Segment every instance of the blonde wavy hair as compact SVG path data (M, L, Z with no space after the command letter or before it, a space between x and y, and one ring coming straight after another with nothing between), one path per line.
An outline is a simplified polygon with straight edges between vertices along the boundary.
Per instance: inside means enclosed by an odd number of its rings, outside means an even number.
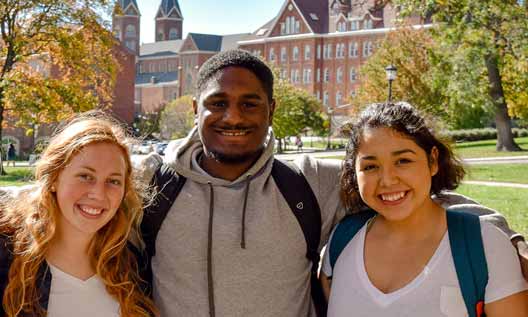
M97 274L103 281L109 294L120 304L121 316L153 316L159 314L150 298L143 294L139 286L142 281L138 273L138 263L134 254L127 245L129 240L137 241L141 245L139 230L142 214L142 205L147 186L141 186L135 181L128 147L130 138L120 124L100 111L91 111L71 118L64 127L59 129L51 140L37 163L35 173L37 188L29 195L29 199L18 199L5 204L0 216L0 232L9 237L9 242L12 246L14 258L9 271L9 281L5 290L2 302L7 316L14 317L22 314L45 316L46 312L39 304L39 294L37 282L40 267L45 261L45 256L56 233L58 219L60 212L55 194L51 189L63 169L82 148L90 144L103 142L113 144L119 147L126 161L125 192L121 205L113 218L97 232L88 249L92 264Z

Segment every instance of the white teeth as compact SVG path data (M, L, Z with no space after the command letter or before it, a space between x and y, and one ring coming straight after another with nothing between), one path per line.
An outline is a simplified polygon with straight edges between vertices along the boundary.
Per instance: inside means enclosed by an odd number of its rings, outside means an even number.
M227 136L242 136L247 134L247 131L242 131L232 132L222 131L221 134Z
M389 201L395 201L401 199L405 194L405 192L398 192L400 193L390 194L382 194L381 196L382 200Z
M97 215L101 213L102 213L103 209L88 207L90 206L79 206L82 211L88 214L93 215Z

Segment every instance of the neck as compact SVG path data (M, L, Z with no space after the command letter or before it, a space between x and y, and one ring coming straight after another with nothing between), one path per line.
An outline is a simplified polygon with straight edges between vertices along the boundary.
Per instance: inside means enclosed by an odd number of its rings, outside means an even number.
M93 237L87 235L73 234L67 236L57 227L57 233L54 239L51 241L49 249L46 255L46 260L53 265L57 267L62 271L81 279L86 279L92 276L96 272L92 267L88 250L89 245Z
M223 180L233 181L237 179L251 168L262 154L262 150L254 156L242 162L231 163L229 162L221 162L215 159L204 154L202 154L198 160L198 162L202 169L212 176L216 178L225 179Z
M383 234L391 235L391 239L398 239L402 241L418 241L429 238L429 237L444 234L447 227L445 213L442 207L430 199L428 199L419 210L414 211L409 217L399 221L394 221L388 220L380 215L373 225L373 228L376 227L377 231Z

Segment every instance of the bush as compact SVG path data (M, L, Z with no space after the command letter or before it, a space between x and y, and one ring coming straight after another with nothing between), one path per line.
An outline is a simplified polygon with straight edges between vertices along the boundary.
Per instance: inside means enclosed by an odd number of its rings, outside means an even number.
M443 135L452 140L456 142L470 141L489 140L497 138L497 133L496 129L492 128L485 128L483 129L472 129L460 130L444 131ZM514 128L513 127L512 132L514 137L528 137L528 129Z

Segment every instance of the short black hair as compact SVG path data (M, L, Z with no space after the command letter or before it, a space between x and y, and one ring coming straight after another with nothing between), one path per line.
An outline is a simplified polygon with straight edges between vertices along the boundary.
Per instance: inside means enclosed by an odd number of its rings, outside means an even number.
M408 137L424 150L429 160L431 152L435 146L438 150L438 171L432 178L430 193L440 195L442 190L451 190L456 188L464 177L465 172L461 162L454 154L448 142L435 135L425 117L415 108L406 102L372 104L363 110L356 121L344 127L344 131L349 137L341 179L341 198L348 209L354 211L362 209L365 205L360 196L357 183L357 176L355 170L358 149L363 132L370 128L388 128Z
M273 98L273 74L269 67L259 58L247 51L239 49L234 49L221 52L208 59L200 68L196 84L197 94L200 94L210 79L223 69L229 67L242 67L252 72L260 81L268 97L268 101L271 102Z

